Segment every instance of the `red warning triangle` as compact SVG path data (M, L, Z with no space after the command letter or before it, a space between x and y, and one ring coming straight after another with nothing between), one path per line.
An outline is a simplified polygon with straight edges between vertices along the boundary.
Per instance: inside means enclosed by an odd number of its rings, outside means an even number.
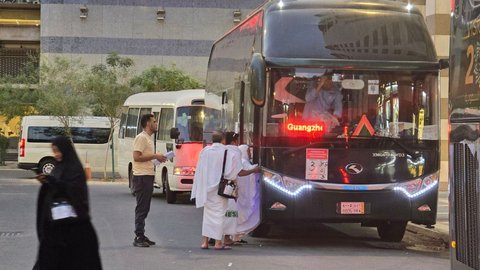
M353 136L373 136L375 132L374 128L373 127L367 118L365 114L363 115L362 115L361 119L358 124L358 125L352 135Z

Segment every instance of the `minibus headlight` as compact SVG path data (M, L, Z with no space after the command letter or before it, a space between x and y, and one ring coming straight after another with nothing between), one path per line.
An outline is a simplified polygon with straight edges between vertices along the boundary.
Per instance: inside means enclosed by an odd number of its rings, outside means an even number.
M187 166L181 166L179 167L174 167L174 169L173 174L176 175L193 176L195 173L195 167Z
M292 196L296 196L300 194L303 190L307 189L311 189L313 187L306 181L293 178L285 176L282 176L278 174L265 171L263 177L264 182L268 184L278 190L288 195Z
M437 186L438 182L438 173L437 173L426 176L422 180L421 178L406 182L398 184L394 189L394 190L403 192L406 196L410 198L414 198L419 196L432 189Z

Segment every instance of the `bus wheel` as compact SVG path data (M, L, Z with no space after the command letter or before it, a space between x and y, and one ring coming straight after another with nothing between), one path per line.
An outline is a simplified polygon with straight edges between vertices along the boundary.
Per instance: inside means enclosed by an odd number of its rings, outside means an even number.
M166 200L168 204L174 204L176 201L176 193L170 189L167 173L163 173L164 179L164 183Z
M39 167L42 173L46 175L50 175L53 170L55 166L55 162L53 159L49 158L45 159L39 163Z
M260 223L251 233L250 231L250 236L255 237L264 237L268 236L268 235L270 231L271 225L266 223Z
M128 178L129 184L129 188L132 195L135 195L133 185L133 172L131 168L129 168Z
M382 240L390 242L399 242L402 240L405 233L407 222L405 221L384 221L386 222L381 222L377 227L378 234Z

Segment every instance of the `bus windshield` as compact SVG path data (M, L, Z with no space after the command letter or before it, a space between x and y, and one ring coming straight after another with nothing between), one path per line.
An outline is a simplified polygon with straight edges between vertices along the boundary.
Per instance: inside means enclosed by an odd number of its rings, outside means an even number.
M376 136L398 139L439 140L439 124L437 120L439 112L437 101L437 74L429 72L402 72L301 69L272 69L266 135L270 137L291 137L301 136L319 138L325 137L334 138L355 137L372 138Z

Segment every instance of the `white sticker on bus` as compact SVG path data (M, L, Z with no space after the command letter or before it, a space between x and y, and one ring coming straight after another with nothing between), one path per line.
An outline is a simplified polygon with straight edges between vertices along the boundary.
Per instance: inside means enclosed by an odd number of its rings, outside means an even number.
M328 180L328 149L324 149L306 148L306 180Z

